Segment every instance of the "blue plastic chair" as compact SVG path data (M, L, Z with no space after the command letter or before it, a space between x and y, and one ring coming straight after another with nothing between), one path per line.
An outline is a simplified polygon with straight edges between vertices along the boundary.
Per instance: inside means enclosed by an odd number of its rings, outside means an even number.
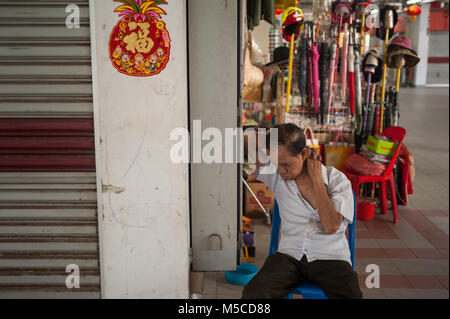
M302 295L304 299L327 299L325 293L315 284L307 282L297 287L286 296L285 299L292 299L294 294ZM278 205L275 199L273 215L271 235L269 251L269 256L277 252L278 248L278 244L280 225L280 218ZM348 224L348 234L349 248L351 255L351 259L353 270L355 267L355 240L356 218L356 201L355 196L353 193L354 205L354 213L353 220L352 224Z

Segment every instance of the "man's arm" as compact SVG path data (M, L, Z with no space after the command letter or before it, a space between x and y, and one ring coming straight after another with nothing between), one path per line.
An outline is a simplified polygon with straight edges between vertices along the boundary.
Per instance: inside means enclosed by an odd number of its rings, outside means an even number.
M313 190L315 194L318 212L319 212L320 221L325 233L328 234L334 234L338 230L343 218L343 216L337 212L335 210L327 193L326 188L324 184L322 178L322 181L313 181Z
M321 224L326 234L333 234L338 230L343 218L343 216L336 211L328 195L327 190L324 183L322 173L322 163L313 156L308 156L306 162L308 172L312 180L313 186L313 195L314 193L316 207L318 211Z

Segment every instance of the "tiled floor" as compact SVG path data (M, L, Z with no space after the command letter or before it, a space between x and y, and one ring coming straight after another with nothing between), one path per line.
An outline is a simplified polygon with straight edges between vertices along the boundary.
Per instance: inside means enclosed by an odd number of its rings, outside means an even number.
M400 94L400 125L407 129L405 144L414 155L416 174L413 184L414 194L409 196L407 206L400 206L399 224L394 224L391 210L387 215L376 214L371 221L357 221L356 247L356 270L359 275L364 298L390 299L449 298L449 150L449 95L447 89L433 88L418 88L414 89L401 89ZM243 287L230 284L226 281L223 272L205 273L202 298L240 298ZM255 226L256 266L261 267L267 255L270 236L270 226L265 224L263 219L257 219ZM366 288L366 266L370 264L377 264L380 269L380 288Z

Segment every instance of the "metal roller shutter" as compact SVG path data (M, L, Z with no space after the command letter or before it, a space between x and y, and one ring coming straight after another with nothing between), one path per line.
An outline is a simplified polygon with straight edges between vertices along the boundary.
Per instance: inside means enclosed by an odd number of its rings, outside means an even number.
M0 298L57 298L100 298L100 277L99 260L94 138L92 102L92 84L88 1L38 1L0 0ZM66 267L71 263L80 267L80 289L67 289L66 284ZM80 7L80 28L70 29L66 27L66 7L70 3Z

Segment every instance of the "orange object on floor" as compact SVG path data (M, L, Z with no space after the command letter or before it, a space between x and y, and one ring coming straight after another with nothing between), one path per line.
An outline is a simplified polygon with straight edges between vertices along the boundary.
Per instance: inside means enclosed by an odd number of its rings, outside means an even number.
M398 208L397 204L395 182L393 173L393 169L401 148L402 142L406 134L406 130L401 127L396 127L392 126L385 129L382 133L382 136L391 137L393 142L398 143L398 146L392 159L384 174L380 176L372 176L356 175L348 172L344 172L350 181L356 197L356 202L358 202L359 188L362 183L369 183L367 182L379 183L380 188L379 195L381 214L387 214L387 187L388 181L391 197L392 207L394 218L394 223L398 223Z

